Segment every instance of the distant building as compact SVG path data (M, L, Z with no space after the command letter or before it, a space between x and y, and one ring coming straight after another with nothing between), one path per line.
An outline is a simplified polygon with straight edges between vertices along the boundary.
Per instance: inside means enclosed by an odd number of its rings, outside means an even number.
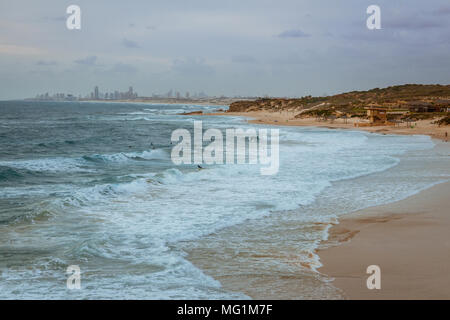
M98 86L95 86L93 91L87 94L82 96L80 95L76 96L72 94L59 93L49 94L48 92L44 94L37 94L35 98L36 100L55 101L65 101L88 100L99 100L103 99L108 100L134 99L138 98L138 93L134 91L132 86L129 87L128 91L121 92L117 90L113 92L109 92L101 93Z
M130 85L128 92L128 97L126 97L130 99L134 98L133 89L132 85L131 87Z
M406 108L413 112L428 112L430 107L432 106L432 104L428 102L418 101L411 101L406 104Z
M354 126L358 127L369 126L376 126L395 125L395 123L392 123L388 121L387 116L387 109L386 107L374 106L370 106L365 108L367 111L367 115L369 119L369 123L365 122L354 123Z
M379 107L372 107L372 106L366 108L369 119L370 124L386 124L387 122L387 108Z
M450 100L446 99L441 99L433 101L433 105L438 108L439 108L439 112L450 112Z

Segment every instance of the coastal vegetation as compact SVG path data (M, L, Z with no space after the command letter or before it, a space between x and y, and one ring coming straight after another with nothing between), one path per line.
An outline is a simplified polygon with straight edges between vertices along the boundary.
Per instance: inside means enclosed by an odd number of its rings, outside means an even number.
M251 101L237 101L230 104L228 112L242 112L263 111L276 112L291 111L298 112L296 118L312 117L319 118L337 118L366 117L366 107L372 106L385 107L388 112L388 119L409 120L421 120L448 117L450 109L450 85L430 85L407 84L383 88L376 88L366 91L354 91L331 96L321 97L306 96L301 98L261 98ZM447 123L444 119L443 124Z
M440 125L438 126L446 125L450 125L450 115L447 115L447 116L441 119L436 121L436 124Z

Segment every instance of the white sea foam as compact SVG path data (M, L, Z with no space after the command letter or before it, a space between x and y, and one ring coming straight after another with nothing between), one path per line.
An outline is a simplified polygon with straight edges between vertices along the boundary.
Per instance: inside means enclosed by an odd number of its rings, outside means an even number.
M77 159L58 157L60 158L47 158L37 159L23 160L1 161L0 164L2 166L6 166L14 168L30 170L30 171L43 172L87 172L91 170L84 168L80 168L80 161Z
M87 166L92 162L108 162L115 163L128 162L137 159L151 160L160 159L168 159L169 157L168 153L162 149L154 149L150 150L145 150L141 152L116 153L112 154L97 154L74 158L62 158L64 157L22 160L0 161L0 166L3 166L20 169L25 169L30 171L58 173L59 172L94 172L95 170Z
M174 167L163 172L154 172L128 183L98 185L92 188L76 190L70 197L79 200L82 205L86 205L88 211L96 216L105 214L105 219L113 219L115 227L126 226L125 230L116 230L122 233L145 233L154 238L162 238L166 242L171 242L196 238L224 227L260 217L275 211L291 210L312 203L320 193L334 181L353 178L385 170L398 164L399 160L392 155L400 153L416 146L412 144L404 145L400 138L395 148L386 148L382 151L381 145L376 147L369 143L366 134L345 132L339 133L316 132L312 135L294 132L285 134L283 138L307 143L300 143L296 146L281 144L280 173L273 177L260 176L257 166L247 165L226 165L210 167L200 171L183 172ZM123 158L119 155L105 156L108 161L126 161L132 154L128 154ZM431 141L420 141L420 145L432 146ZM151 158L156 155L150 152ZM146 153L138 156L146 157ZM134 227L129 228L130 222Z
M224 292L217 281L205 275L186 260L184 252L173 248L180 242L197 239L226 227L240 224L276 213L280 215L292 209L308 223L314 222L327 223L335 219L337 215L308 211L309 216L303 216L302 207L313 205L324 190L333 186L334 182L368 175L396 166L399 162L398 156L407 151L431 148L433 144L428 137L379 136L361 132L343 131L332 131L323 129L281 128L280 133L280 172L273 176L261 176L257 165L229 165L207 166L199 171L179 167L133 175L134 181L122 183L108 183L75 189L53 200L51 205L63 209L60 215L54 217L55 225L48 224L27 235L31 239L62 237L66 254L70 259L86 265L89 272L84 280L89 289L79 292L81 298L235 298L244 296ZM68 162L76 168L84 161L126 163L134 158L170 160L166 151L157 149L139 152L94 155L87 159L72 159ZM0 285L0 298L11 292L13 285L20 286L23 298L34 298L45 292L54 292L55 297L66 296L55 289L54 281L43 281L38 289L21 283L19 278ZM307 246L298 249L309 254L326 234L326 229L318 236L312 233ZM96 269L95 264L98 260L111 262L111 271ZM229 125L228 119L212 121L221 128ZM43 271L48 279L59 279L62 275L47 273ZM320 264L313 255L311 263L313 267ZM28 274L29 278L42 279L42 275ZM233 124L237 126L246 125L240 120ZM116 263L121 273L114 273Z

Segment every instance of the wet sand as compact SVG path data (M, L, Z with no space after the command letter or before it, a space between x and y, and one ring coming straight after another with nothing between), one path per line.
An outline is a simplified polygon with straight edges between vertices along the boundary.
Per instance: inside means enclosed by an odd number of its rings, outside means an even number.
M329 243L340 243L339 245L318 251L323 267L318 271L335 279L333 285L342 290L345 298L350 299L450 299L450 182L445 182L404 200L359 211L340 218L340 223L330 229ZM367 290L366 280L370 276L366 272L366 268L371 265L378 265L381 270L381 290Z
M328 240L322 241L316 252L322 265L315 273L307 262L311 256L308 252L302 252L298 243L306 241L303 236L311 231L323 228L327 226L302 222L295 210L271 215L262 219L224 229L187 246L188 259L207 274L220 281L225 290L245 293L253 299L450 299L450 181L436 185L400 201L356 211L339 217L339 223L330 227ZM381 290L369 290L366 285L367 277L366 270L369 265L378 265L381 269ZM443 160L429 165L445 166L445 156L450 156L450 144L435 140L440 154L444 156ZM338 205L329 210L339 215L342 209ZM357 180L364 184L372 177L362 177ZM327 210L326 203L321 203L317 208ZM326 195L317 201L328 203ZM308 206L301 210L308 213ZM440 172L446 172L445 167Z

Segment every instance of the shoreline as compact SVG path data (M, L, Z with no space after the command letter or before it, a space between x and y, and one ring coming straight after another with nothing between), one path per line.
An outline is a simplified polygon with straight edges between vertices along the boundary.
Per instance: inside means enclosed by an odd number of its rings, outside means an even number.
M448 274L450 263L450 236L448 232L450 225L450 198L450 182L443 182L400 201L368 208L341 216L338 224L330 228L328 240L323 243L324 248L316 250L323 265L317 270L332 279L332 284L342 291L345 299L355 300L368 299L372 300L383 299L405 299L409 300L422 299L450 299L450 278ZM368 290L366 284L367 279L370 275L366 273L366 268L371 265L379 265L381 272L381 290Z
M282 126L307 126L322 127L332 129L342 129L362 131L383 134L419 135L428 135L435 139L446 140L445 133L450 133L450 127L442 126L441 127L430 123L434 120L421 120L414 122L415 126L413 128L408 127L404 124L400 126L383 126L361 127L355 127L354 123L358 122L359 118L349 118L346 123L341 119L337 119L332 122L319 121L313 118L294 118L298 112L287 111L279 112L257 111L253 111L251 112L231 112L211 113L203 114L203 116L240 116L250 118L249 123Z
M322 264L318 269L320 276L330 280L329 285L336 289L338 298L349 299L450 299L450 278L447 273L450 266L450 236L448 232L450 225L450 204L450 182L444 178L447 182L439 183L402 200L370 207L340 216L336 225L332 225L328 231L328 239L321 242L316 252ZM258 124L325 127L332 129L349 129L357 131L367 131L382 134L397 134L428 135L435 139L436 146L448 156L450 147L445 141L444 132L449 129L430 124L431 120L419 121L414 129L403 127L354 127L352 123L324 123L309 119L289 119L290 115L274 115L268 112L226 113L205 114L252 117L248 122ZM258 299L293 299L302 290L298 287L294 288L286 281L278 292L285 291L280 297L271 292L261 293L255 288L251 291L244 289L246 294L252 293L252 297ZM368 290L366 286L367 277L366 268L375 264L381 267L382 290ZM247 279L235 280L229 277L219 277L224 287L230 290L244 290L241 283L246 283ZM204 267L197 254L191 254L194 264ZM213 270L209 269L208 274L215 276ZM294 274L291 279L297 279Z

